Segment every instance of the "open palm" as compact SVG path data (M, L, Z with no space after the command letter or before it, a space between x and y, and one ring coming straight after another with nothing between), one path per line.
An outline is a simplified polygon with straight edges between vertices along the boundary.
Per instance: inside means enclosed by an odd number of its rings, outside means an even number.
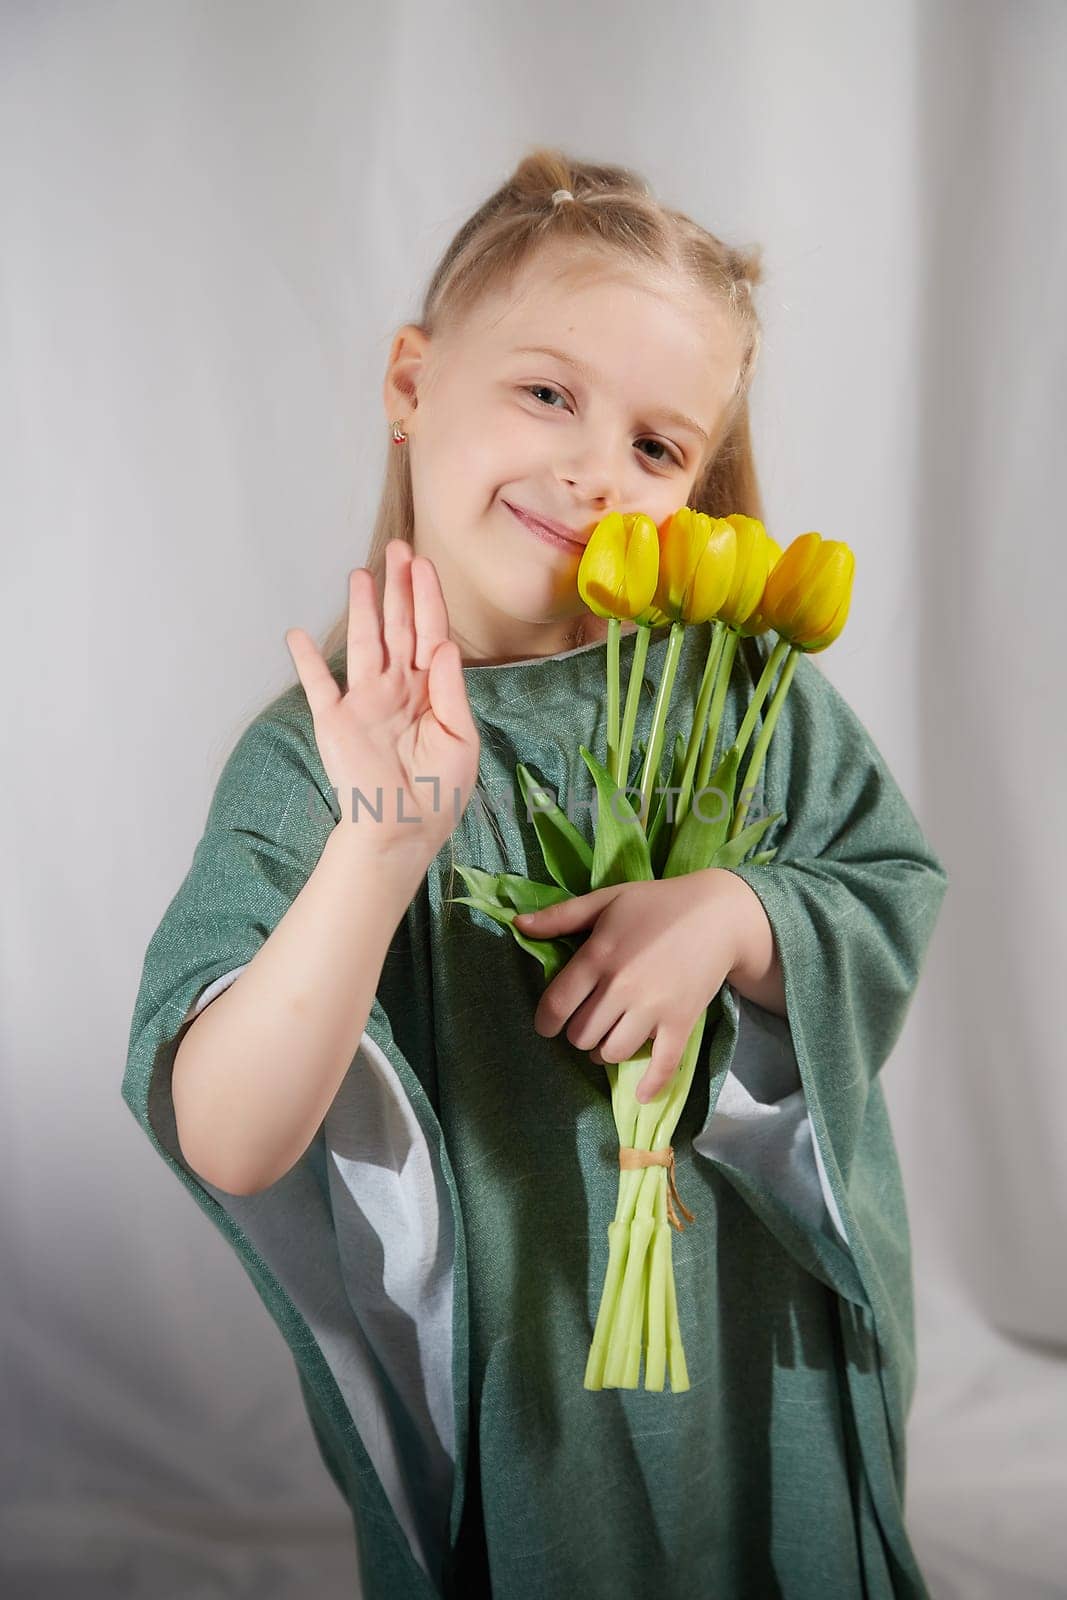
M459 647L450 638L447 612L436 568L428 558L415 555L407 541L393 538L386 547L386 571L381 615L372 572L362 567L350 572L347 644L347 691L341 691L319 649L303 629L291 628L284 636L309 704L319 753L328 777L337 790L343 824L358 826L381 849L414 848L430 860L453 830L471 794L477 776L480 741L467 696ZM364 797L353 805L353 788Z

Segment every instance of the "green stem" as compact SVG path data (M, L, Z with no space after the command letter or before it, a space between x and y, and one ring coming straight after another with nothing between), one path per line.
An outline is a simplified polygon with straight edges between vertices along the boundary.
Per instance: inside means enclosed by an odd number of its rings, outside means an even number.
M647 1252L654 1228L653 1214L656 1181L663 1169L651 1167L642 1170L643 1182L629 1227L623 1278L610 1330L603 1377L604 1387L631 1387L628 1378L635 1339L635 1322L640 1329L643 1312L643 1292Z
M717 619L714 624L700 687L686 754L679 794L677 798L671 837L674 842L688 809L693 780L716 679L716 673L721 650L725 639L725 624Z
M709 718L708 727L698 767L695 789L701 790L707 787L714 757L726 694L740 637L732 627L727 633L718 664L717 677Z
M616 1214L608 1226L609 1258L584 1378L584 1388L597 1391L605 1387L605 1369L608 1350L616 1320L629 1249L630 1229L644 1172L640 1169L619 1168ZM650 1148L659 1114L636 1101L634 1092L649 1063L650 1051L646 1044L636 1056L623 1062L605 1064L611 1090L612 1108L620 1147Z
M645 1353L645 1389L655 1391L664 1390L666 1368L668 1275L672 1271L670 1228L666 1213L666 1184L657 1193L655 1211L655 1229L653 1237L648 1302L648 1335Z
M644 674L644 667L649 646L651 630L649 626L639 624L630 671L623 721L621 745L618 758L617 769L612 775L620 787L625 787L628 774L633 732Z
M617 781L619 730L620 673L619 669L621 624L619 619L613 616L609 620L607 639L607 764L608 770Z
M792 678L800 652L796 645L789 647L789 652L749 764L735 809L729 838L734 838L741 831L751 798L751 793L758 778L773 731Z
M780 636L764 668L737 736L738 754L739 761L743 756L773 678L784 654L789 647L788 641Z
M598 1391L604 1389L604 1375L607 1351L624 1273L629 1236L630 1218L615 1217L608 1225L609 1259L593 1336L582 1385L589 1390Z
M641 781L640 812L641 825L647 831L652 793L656 783L665 732L667 713L685 632L685 624L675 620L672 624L651 727L650 740Z
M630 1267L631 1247L650 1249L647 1238L642 1246L643 1223L634 1235L632 1224L640 1217L652 1220L654 1234L662 1197L662 1217L666 1217L667 1174L665 1168L657 1167L620 1169L616 1214L608 1229L609 1260L584 1381L585 1388L636 1387L637 1377L633 1372L635 1341L641 1345L650 1285L651 1262L643 1263L639 1276L635 1267ZM636 1086L647 1070L651 1054L647 1044L637 1056L621 1064L607 1063L615 1122L621 1146L652 1150L669 1145L689 1095L710 1008L709 1002L692 1028L679 1064L667 1087L652 1101L643 1106L633 1097ZM672 1387L679 1391L689 1387L676 1308L673 1313L673 1269L668 1251L666 1318L666 1356L670 1367ZM630 1271L629 1291L624 1293Z

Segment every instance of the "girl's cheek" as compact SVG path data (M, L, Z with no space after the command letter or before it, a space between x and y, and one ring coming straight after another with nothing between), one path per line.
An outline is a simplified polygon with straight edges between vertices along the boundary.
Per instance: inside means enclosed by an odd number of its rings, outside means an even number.
M519 447L528 446L537 437L536 430L530 426L529 421L514 409L505 408L495 412L487 419L486 426L496 441L508 447Z

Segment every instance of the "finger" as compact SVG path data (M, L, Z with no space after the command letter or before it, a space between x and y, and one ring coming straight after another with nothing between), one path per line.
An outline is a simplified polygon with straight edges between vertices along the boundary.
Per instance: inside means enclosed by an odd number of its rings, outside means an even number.
M416 643L415 652L415 667L419 670L428 670L437 646L449 638L449 623L447 611L436 568L430 559L422 556L414 556L411 563L411 575Z
M403 539L391 539L386 546L386 573L383 606L384 639L389 667L398 666L406 671L412 670L414 665L415 626L410 574L412 551L410 544Z
M596 988L601 974L587 959L583 963L582 952L578 952L553 979L542 995L534 1014L534 1029L543 1037L553 1037L558 1034L565 1021ZM589 1043L597 1043L601 1035L595 1035Z
M671 1030L660 1029L655 1036L649 1067L638 1085L635 1096L642 1105L655 1098L670 1081L680 1062L681 1050Z
M617 998L613 999L608 992L608 978L605 976L592 994L571 1018L567 1028L567 1038L577 1048L586 1050L604 1041L605 1037L623 1020L625 1015Z
M328 666L314 642L304 630L292 627L284 635L294 666L304 690L313 719L330 708L341 696L341 692Z
M373 575L366 567L351 570L349 577L349 600L347 634L347 675L349 687L380 676L385 666L376 588Z
M521 932L534 933L537 937L548 938L562 933L577 931L598 917L619 886L610 885L583 895L572 896L534 911L517 914L515 920Z
M605 1062L617 1063L631 1059L645 1046L650 1036L651 1016L635 1011L627 1011L620 1019L613 1029L602 1037L599 1047Z
M446 640L437 645L430 665L427 689L434 716L449 736L469 744L479 742L479 736L470 705L462 669L462 659L459 647L454 641Z

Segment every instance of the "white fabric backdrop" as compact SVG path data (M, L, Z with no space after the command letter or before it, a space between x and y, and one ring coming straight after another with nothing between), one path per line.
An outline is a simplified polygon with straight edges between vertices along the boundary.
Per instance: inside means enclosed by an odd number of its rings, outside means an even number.
M229 1250L166 1172L119 1097L129 1021L146 943L188 866L221 765L249 716L291 678L284 629L320 630L343 607L347 570L363 561L388 443L380 390L388 345L456 226L534 142L639 167L662 195L733 241L765 243L765 352L755 395L756 438L771 530L782 543L811 527L854 544L858 578L849 629L820 662L869 726L952 877L916 1004L884 1078L907 1184L919 1295L920 1383L910 1433L908 1520L937 1600L1067 1595L1067 1273L1067 1079L1057 1000L1065 940L1061 621L1060 533L1067 389L1064 77L1067 11L1062 3L771 3L566 6L137 3L6 4L0 12L0 365L7 779L3 791L3 1241L0 1573L13 1596L188 1596L357 1592L349 1518L314 1449L289 1354Z

